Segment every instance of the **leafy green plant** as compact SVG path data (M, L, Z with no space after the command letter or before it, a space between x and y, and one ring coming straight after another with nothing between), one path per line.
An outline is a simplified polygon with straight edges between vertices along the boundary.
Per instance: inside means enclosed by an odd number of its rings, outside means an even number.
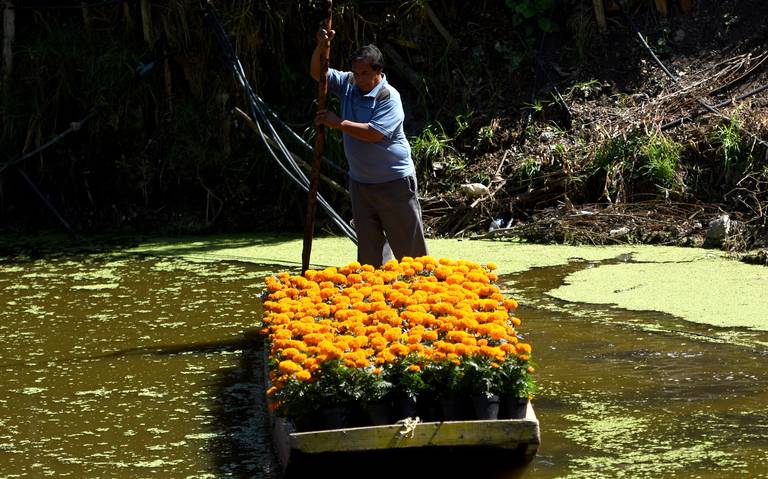
M437 362L432 362L425 367L422 372L422 376L425 386L425 392L435 398L445 398L450 399L456 397L460 390L463 378L463 368L449 359Z
M494 120L488 125L482 126L477 133L476 145L476 149L480 149L485 148L492 147L496 145L496 133L498 129L498 120Z
M453 145L454 139L448 136L439 122L434 126L429 126L424 129L421 134L410 138L412 154L417 170L420 175L420 181L426 180L438 170L444 173L450 173L463 169L465 165L465 158L457 152Z
M660 132L655 132L647 137L645 142L642 145L641 152L643 156L644 163L641 169L649 174L655 183L662 187L669 188L675 185L677 181L677 170L679 166L681 153L683 146Z
M455 125L455 136L458 137L468 130L470 126L469 121L474 114L473 112L469 112L464 114L457 114L454 119Z
M515 27L524 27L529 35L534 32L534 28L546 32L551 32L556 31L556 25L549 19L549 13L554 5L554 0L506 0L506 4L511 10L513 14L512 18L512 22Z
M357 369L356 374L352 374L352 381L349 386L353 390L353 394L362 404L371 404L376 403L384 399L393 390L393 384L380 376L382 375L376 373L374 366L368 366L370 367Z
M461 391L470 396L491 396L496 394L499 378L501 371L500 365L487 356L476 356L469 359L464 360L462 364L464 369L461 384Z
M661 29L661 36L655 41L654 49L658 55L669 55L672 51L670 37L671 31L669 27L665 27Z
M530 360L524 361L517 358L510 358L501 363L496 379L494 393L502 397L525 398L533 396L536 392L538 388L533 376L530 372L532 367Z
M541 163L536 158L532 157L526 157L520 164L517 170L520 177L524 179L529 179L534 177L538 175L541 171Z
M597 168L607 171L612 168L617 167L623 168L628 163L632 161L637 147L637 139L633 136L626 137L622 136L618 136L609 139L607 142L601 145L596 149L594 157L594 163Z
M747 147L747 143L743 134L740 129L740 120L738 116L738 112L734 112L730 117L729 121L722 123L716 127L710 136L710 140L716 147L716 154L722 158L724 170L727 177L745 170L746 166L751 160L751 149Z
M515 48L511 42L501 41L496 41L494 45L494 50L496 50L505 61L505 66L511 71L518 69L523 62L524 56L517 48Z
M582 97L587 98L594 92L599 90L600 84L596 79L590 79L592 80L582 81L576 83L566 91L569 96L575 93L579 93Z
M540 99L536 98L533 103L525 103L525 106L531 110L535 113L540 113L544 110L546 105L545 102Z
M422 130L421 134L410 138L411 149L413 157L419 163L430 160L438 159L444 156L446 152L452 149L451 143L452 139L446 135L444 128L439 122L434 126L428 126Z
M418 360L413 354L399 360L386 365L382 373L383 378L392 385L392 389L408 397L415 399L420 393L427 388L421 373L421 367Z
M295 419L312 415L327 407L346 406L361 402L374 402L388 392L392 385L373 373L371 368L363 368L347 367L339 359L323 362L319 370L314 375L313 380L309 381L300 380L294 377L289 378L282 387L273 396L277 406L276 411L285 418Z

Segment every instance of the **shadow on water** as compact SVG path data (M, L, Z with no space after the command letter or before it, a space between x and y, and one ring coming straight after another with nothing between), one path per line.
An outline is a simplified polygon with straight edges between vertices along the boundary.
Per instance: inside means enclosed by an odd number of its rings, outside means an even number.
M279 479L281 475L273 452L265 399L263 348L263 343L258 336L248 334L242 341L238 366L220 370L212 380L212 404L210 412L213 418L211 429L217 433L209 443L209 449L212 459L212 468L216 477L222 477L244 479Z
M207 415L212 418L208 428L211 433L207 448L211 463L211 472L217 478L260 479L282 478L273 451L267 417L265 396L264 363L262 358L263 344L258 335L248 334L246 336L217 341L128 348L104 354L63 358L64 362L73 360L88 361L144 355L153 356L169 356L190 354L201 355L212 353L237 352L239 361L236 366L220 369L209 381L211 404Z
M102 253L117 254L124 252L128 255L143 255L143 253L125 251L133 248L151 246L155 243L163 248L161 252L152 251L150 254L154 256L158 254L176 256L213 252L223 249L275 245L295 240L295 237L279 235L219 235L215 237L195 236L169 237L160 239L155 237L111 235L92 237L85 240L77 240L65 235L53 234L33 237L22 235L3 235L0 239L0 259L34 259L63 257L72 258L78 255L86 255Z
M220 341L131 348L88 358L93 359L147 354L158 356L165 356L190 353L199 354L229 352L239 352L237 366L220 369L209 381L211 404L208 413L212 419L209 428L212 434L207 447L211 460L211 472L217 477L244 479L277 479L282 478L273 452L266 407L263 350L263 343L259 335L247 333L242 337Z

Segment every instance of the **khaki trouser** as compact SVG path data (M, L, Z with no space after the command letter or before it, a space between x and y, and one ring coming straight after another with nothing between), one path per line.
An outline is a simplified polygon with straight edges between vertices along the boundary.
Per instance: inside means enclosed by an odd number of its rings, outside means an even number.
M400 259L405 256L415 257L427 255L420 205L417 196L417 182L415 176L408 176L393 181L375 184L360 183L350 179L349 184L355 228L358 239L358 261L363 264L369 264L379 268L387 259L383 255L387 241L395 258Z

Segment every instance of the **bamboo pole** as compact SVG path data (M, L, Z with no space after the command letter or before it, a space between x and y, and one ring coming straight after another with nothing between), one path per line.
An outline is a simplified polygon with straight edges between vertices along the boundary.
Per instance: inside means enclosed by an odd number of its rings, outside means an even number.
M319 123L316 128L313 163L311 173L306 220L304 234L302 254L302 272L306 271L309 267L317 202L318 188L321 159L325 146L325 126ZM321 57L321 70L318 85L318 110L326 109L327 91L327 77L329 65L330 42L329 40ZM325 4L325 16L320 25L329 32L332 28L332 0L327 0Z
M599 30L603 33L607 28L607 24L604 7L603 0L592 0L595 15Z
M85 30L87 34L91 34L91 25L89 9L88 3L82 0L81 4L82 10L82 14L84 25Z
M441 35L446 41L449 46L453 46L458 45L456 41L444 26L434 11L427 2L422 2L422 7L425 12L435 27Z
M169 57L165 51L165 57L163 62L164 74L164 79L165 91L168 103L168 110L171 116L173 116L173 98L172 79L172 75Z
M668 10L667 1L665 0L655 0L655 5L657 10L663 18L668 16Z
M2 49L3 65L3 82L6 82L11 76L13 69L13 45L15 38L15 12L12 0L4 0L3 5L3 45Z
M122 8L123 10L123 15L125 22L125 31L132 35L133 29L134 27L131 12L130 6L128 2L123 2Z
M686 13L690 12L690 11L692 7L692 0L680 0L680 2L681 10Z
M140 4L141 10L142 23L144 39L150 47L154 44L154 36L152 27L151 8L150 0L141 0Z

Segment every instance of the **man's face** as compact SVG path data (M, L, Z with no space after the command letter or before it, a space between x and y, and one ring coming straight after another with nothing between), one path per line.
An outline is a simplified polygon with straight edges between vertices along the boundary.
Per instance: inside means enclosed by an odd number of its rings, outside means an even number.
M368 60L356 60L352 62L351 70L354 75L355 83L362 93L369 93L381 80L381 70L374 70Z

